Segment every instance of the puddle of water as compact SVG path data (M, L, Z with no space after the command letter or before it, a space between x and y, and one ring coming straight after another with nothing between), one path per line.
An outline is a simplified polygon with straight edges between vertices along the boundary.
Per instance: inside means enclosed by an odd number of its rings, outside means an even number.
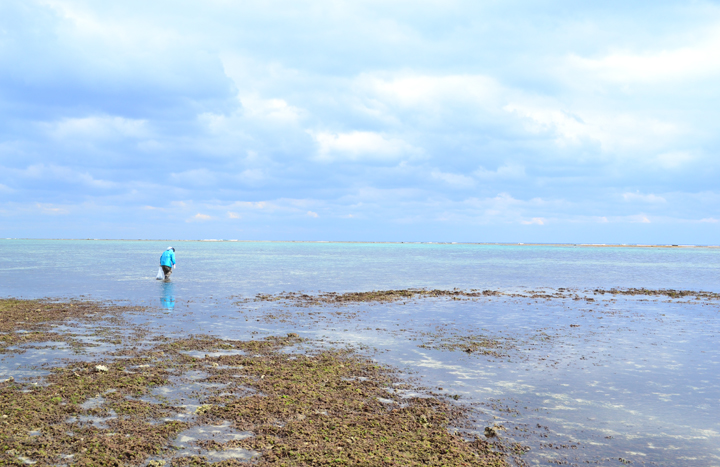
M101 396L96 396L98 397L91 398L87 400L82 404L80 406L82 409L87 410L91 409L98 408L104 404L105 400L105 398Z
M235 349L236 350L223 350L211 352L193 350L189 351L180 351L180 353L196 358L200 359L224 356L243 355L247 354L244 351Z
M113 409L108 410L109 416L105 417L96 416L88 415L82 415L75 417L70 417L65 420L65 423L71 423L78 422L82 424L91 424L98 428L102 428L103 429L108 428L107 421L112 419L116 419L117 415Z
M12 346L9 350L20 350L24 352L20 353L12 353L0 354L0 381L6 380L11 377L20 382L24 382L37 378L46 376L50 373L40 368L44 365L50 365L56 363L59 359L66 358L70 358L74 355L73 350L63 343L54 342L50 343L29 344L26 346ZM50 347L57 345L57 348Z
M174 405L184 408L184 412L175 413L170 417L166 417L162 419L163 422L172 421L182 421L189 422L194 420L197 414L196 412L203 404L198 396L202 394L204 398L210 395L221 393L221 390L229 385L229 383L207 383L199 381L208 377L209 375L202 371L193 370L187 372L180 376L174 376L170 377L167 385L153 388L148 397L140 398L139 400L152 403L157 403L159 399L168 401Z
M196 442L204 440L212 440L218 443L226 443L230 441L246 439L254 435L251 432L239 431L233 428L230 422L226 421L219 425L204 425L196 426L179 433L172 445L177 448L176 457L184 457L194 455L204 456L213 462L233 459L238 460L251 460L261 455L257 452L240 448L231 448L219 451L211 450L204 450L194 447Z
M21 383L26 382L49 375L51 372L43 370L26 368L19 365L15 365L14 368L8 368L0 365L0 382L12 381L13 380ZM6 362L0 362L1 364Z
M63 349L67 349L69 345L65 342L51 341L47 341L45 342L35 342L22 345L12 346L6 348L7 350L12 351L23 350L27 349L38 350L39 352L43 352L47 349L58 350Z
M390 404L388 405L396 404L396 402L395 401L391 399L387 399L378 397L377 400L382 403L385 404Z
M212 462L218 462L228 460L250 461L260 456L261 454L255 451L242 449L243 448L230 448L222 451L207 451L200 455L207 457Z
M219 443L224 443L235 440L244 440L254 435L251 432L239 431L233 428L230 422L226 421L219 425L202 425L193 427L179 433L175 440L173 441L173 445L182 448L188 447L193 443L200 440L213 440Z
M153 388L151 394L154 396L160 396L169 400L179 400L183 399L188 400L195 400L194 394L207 392L209 390L217 390L226 387L229 383L205 383L196 381L190 382L183 382L171 381L171 385L162 386Z

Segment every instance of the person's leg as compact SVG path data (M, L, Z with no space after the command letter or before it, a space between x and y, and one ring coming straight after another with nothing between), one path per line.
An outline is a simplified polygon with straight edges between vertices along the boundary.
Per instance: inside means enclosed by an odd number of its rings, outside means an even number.
M167 266L164 266L163 264L162 268L165 275L165 278L169 278L169 277L172 273L172 268Z

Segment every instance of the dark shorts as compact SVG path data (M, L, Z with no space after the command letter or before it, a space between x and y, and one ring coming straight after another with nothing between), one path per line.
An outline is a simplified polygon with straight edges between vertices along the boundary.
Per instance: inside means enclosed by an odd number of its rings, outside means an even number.
M161 267L162 267L164 274L166 278L170 276L172 273L172 267L162 265Z

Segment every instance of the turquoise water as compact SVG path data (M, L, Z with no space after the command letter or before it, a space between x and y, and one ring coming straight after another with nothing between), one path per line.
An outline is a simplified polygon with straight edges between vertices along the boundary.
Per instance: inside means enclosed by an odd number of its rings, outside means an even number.
M135 317L136 321L166 335L209 334L238 339L293 331L329 345L349 345L365 349L375 358L410 373L429 389L460 396L459 402L477 408L477 431L496 423L507 427L500 435L531 447L523 460L531 465L567 464L720 466L720 302L590 294L595 301L575 300L594 288L633 287L718 291L720 248L603 248L503 245L224 242L156 242L0 240L0 296L31 297L88 297L149 305L158 311ZM493 289L517 294L468 302L432 299L381 305L356 305L343 308L342 319L330 314L334 309L314 307L297 309L283 304L235 301L261 293L288 291L362 291L408 287ZM505 358L491 358L419 347L428 335L485 335L513 343ZM22 369L53 358L51 354L28 353L23 356L5 356L0 363L0 375L23 376ZM171 244L177 250L178 267L169 282L154 280L161 252ZM560 299L533 299L530 289L554 292L563 287L574 290ZM268 314L292 314L287 320L267 319Z
M459 288L576 287L644 287L720 291L720 248L609 248L502 245L428 244L283 243L279 242L175 242L178 265L173 277L178 293L193 296L269 293L296 290L355 291L415 287ZM90 295L99 299L140 299L156 296L157 286L150 280L156 276L160 255L170 243L145 241L88 241L0 240L0 294L29 297Z

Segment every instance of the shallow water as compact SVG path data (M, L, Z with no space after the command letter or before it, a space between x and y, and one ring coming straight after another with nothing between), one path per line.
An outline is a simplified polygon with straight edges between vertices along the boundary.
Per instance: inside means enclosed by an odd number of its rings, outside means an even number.
M597 301L496 297L475 301L428 299L384 305L361 305L338 308L298 308L276 303L254 302L234 304L230 296L246 297L282 291L361 291L411 287L499 289L505 291L566 287L584 289L619 287L666 288L717 291L719 249L604 248L414 244L223 243L175 242L179 264L171 282L154 281L158 259L168 242L40 241L0 240L0 296L93 298L151 305L159 311L131 318L169 337L206 333L237 340L292 331L330 345L352 345L408 372L428 388L477 408L477 432L497 423L507 428L499 436L521 441L532 449L522 457L530 464L558 463L616 465L626 461L636 464L705 466L720 465L720 308L717 302L682 301L643 297L594 296ZM456 334L490 336L508 344L505 358L418 347L434 338ZM20 356L5 355L0 365L0 376L27 371L34 357L46 364L48 356L40 349L30 349Z
M441 394L459 396L459 404L480 404L477 428L480 435L484 427L500 423L509 430L500 434L532 447L523 458L530 464L545 464L548 460L616 466L620 459L651 465L720 465L720 422L717 416L720 399L719 303L682 303L632 298L596 298L596 302L578 304L574 299L536 300L507 297L481 301L459 302L441 299L424 299L405 304L351 306L340 308L342 317L332 315L337 308L304 307L282 323L267 319L268 314L280 316L288 307L271 303L245 309L238 318L238 306L218 304L211 321L203 314L188 312L178 321L176 313L160 313L138 318L162 330L168 336L207 333L230 339L254 338L291 331L333 345L349 345L372 350L374 358L402 369L418 378L420 383ZM434 337L452 335L487 335L510 343L504 358L427 349L418 346Z
M0 240L0 296L43 297L47 296L74 297L85 295L100 299L159 300L163 281L155 281L160 255L170 243L176 248L178 265L172 277L173 293L186 299L203 300L237 294L273 293L288 290L358 291L414 287L462 288L569 287L641 287L720 291L717 279L720 272L720 248L606 248L505 245L442 244L295 243L289 242L191 242L44 240Z

